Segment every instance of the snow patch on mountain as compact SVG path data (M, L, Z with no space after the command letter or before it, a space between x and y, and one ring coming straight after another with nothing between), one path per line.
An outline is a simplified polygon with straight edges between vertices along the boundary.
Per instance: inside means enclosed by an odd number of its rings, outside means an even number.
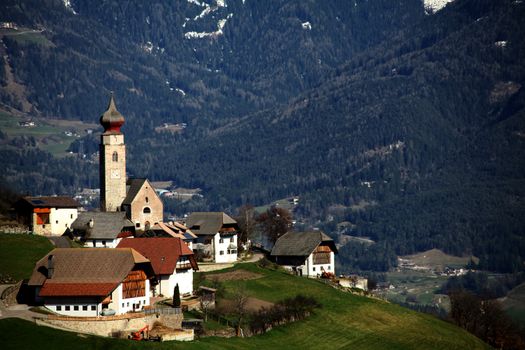
M425 10L427 14L432 14L440 10L444 7L450 2L455 1L453 0L423 0Z
M78 15L78 14L73 8L71 4L71 1L69 0L63 0L63 3L66 8L71 11L74 15Z
M230 19L233 15L233 13L230 13L227 17L226 19L220 19L217 24L217 30L213 32L197 32L193 31L185 33L184 35L186 39L203 38L208 38L217 37L221 35L223 35L223 29L228 19Z

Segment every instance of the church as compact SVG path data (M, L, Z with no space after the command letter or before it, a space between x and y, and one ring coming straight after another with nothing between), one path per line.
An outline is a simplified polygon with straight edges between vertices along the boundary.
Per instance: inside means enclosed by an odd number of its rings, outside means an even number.
M100 162L100 211L110 213L125 212L127 217L134 225L136 231L143 231L163 221L163 204L155 190L147 179L126 179L126 149L123 135L121 128L125 121L124 117L117 109L113 95L111 95L108 107L100 118L100 122L104 129L101 135L99 150Z

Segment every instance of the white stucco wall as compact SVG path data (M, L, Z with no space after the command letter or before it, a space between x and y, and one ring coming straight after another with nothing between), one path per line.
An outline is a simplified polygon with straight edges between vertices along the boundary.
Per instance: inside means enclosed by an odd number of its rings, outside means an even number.
M112 302L108 305L109 309L115 310L117 315L127 313L125 312L133 311L133 305L136 304L137 306L134 311L140 311L145 306L149 305L151 295L150 288L150 281L146 279L145 288L146 286L145 296L141 297L131 298L123 298L122 289L122 283L112 292Z
M71 224L75 221L78 216L78 208L51 208L49 215L49 224L39 225L37 223L37 214L33 213L33 230L35 234L44 235L60 236L64 234L67 229L71 227Z
M116 248L117 246L120 242L122 238L117 238L113 240L108 239L102 240L91 239L87 239L84 245L84 247L89 248Z
M306 260L306 264L303 268L303 275L306 270L308 276L315 277L320 274L324 271L332 273L336 274L335 273L335 266L334 253L330 251L330 263L328 264L320 264L314 265L313 262L313 254L310 254Z
M213 237L214 253L214 261L217 263L228 263L237 261L237 234L229 236L222 236L218 233ZM234 253L229 253L228 248L230 244L233 244L236 248Z
M96 316L100 315L102 304L93 299L87 298L78 298L76 299L59 299L50 301L46 301L45 307L54 312L61 315L80 317Z
M187 270L182 270L176 271L171 275L164 275L160 276L160 280L155 288L157 296L160 292L164 297L173 297L174 287L175 289L176 284L179 284L179 291L181 295L187 293L193 293L193 269L189 269Z

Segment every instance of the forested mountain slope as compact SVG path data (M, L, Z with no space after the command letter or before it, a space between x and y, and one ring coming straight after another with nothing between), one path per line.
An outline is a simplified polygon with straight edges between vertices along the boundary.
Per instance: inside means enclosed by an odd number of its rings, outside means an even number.
M62 1L3 1L0 20L35 29L45 29L36 40L21 40L21 36L3 35L6 54L4 61L25 89L26 104L21 102L3 74L2 103L36 114L95 121L105 106L109 90L115 91L119 108L127 118L125 130L129 154L129 169L132 175L174 180L182 186L202 188L206 197L197 204L203 209L230 210L245 203L262 204L291 195L301 196L296 216L328 231L367 236L377 241L363 261L361 248L351 245L341 248L341 264L357 268L383 270L395 263L395 256L436 247L455 254L476 254L483 268L506 271L523 269L525 213L525 154L524 31L525 5L522 1L456 0L434 15L425 16L422 1L208 1L155 1L148 5L138 2L72 0L70 9ZM23 153L3 150L2 157L10 160L6 174L23 191L43 192L69 189L96 178L96 165L55 160L30 148ZM188 128L180 135L156 134L153 129L164 122L188 122ZM30 177L16 178L17 171L39 169L30 176L45 178L31 189ZM85 139L86 148L96 149L97 136ZM64 185L60 180L65 172L69 181ZM80 181L72 179L80 167Z
M482 267L509 271L523 268L525 171L523 67L524 47L522 22L525 8L522 3L511 1L458 1L417 26L354 58L324 83L284 107L256 113L217 130L196 145L178 145L180 161L195 169L194 178L220 168L222 176L204 181L216 194L218 203L258 202L262 198L276 198L298 193L304 198L303 215L324 220L336 218L329 227L334 229L337 222L345 220L355 224L353 232L383 242L374 266L361 266L382 269L394 262L384 251L401 254L433 248L440 248L455 254L473 253L480 256ZM342 249L342 258L352 255L352 248ZM368 204L366 211L352 208Z

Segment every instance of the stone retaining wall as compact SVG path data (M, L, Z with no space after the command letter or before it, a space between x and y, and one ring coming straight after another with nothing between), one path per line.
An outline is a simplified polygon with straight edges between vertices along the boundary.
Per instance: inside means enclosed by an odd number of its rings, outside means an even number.
M152 329L155 322L159 322L168 327L176 329L181 329L183 314L168 314L170 315L156 314L149 315L141 314L135 314L124 318L114 318L110 319L104 318L59 317L41 318L36 319L36 324L62 329L101 336L112 336L126 332L137 331L147 325Z

